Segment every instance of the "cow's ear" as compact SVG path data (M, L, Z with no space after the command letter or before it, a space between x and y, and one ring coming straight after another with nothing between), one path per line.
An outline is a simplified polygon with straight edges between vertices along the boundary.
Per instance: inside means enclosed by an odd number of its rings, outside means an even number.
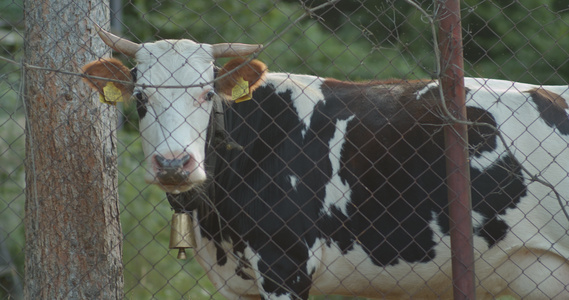
M227 98L238 102L250 99L253 91L263 83L267 70L267 66L262 62L258 60L253 60L246 63L247 60L242 58L235 58L224 65L222 69L218 72L215 86L216 92L222 94ZM230 72L232 72L226 76L222 76Z
M133 79L130 71L123 63L116 59L110 58L112 59L101 59L89 63L82 68L83 73L86 75L109 79L115 81L108 81L103 79L88 77L83 78L84 81L89 84L89 86L96 90L102 95L100 99L108 98L103 102L112 103L125 99L129 99L133 92L134 85L132 83ZM119 90L122 97L120 100L115 96L112 97L115 99L108 99L111 92ZM125 83L126 82L130 82L131 84Z

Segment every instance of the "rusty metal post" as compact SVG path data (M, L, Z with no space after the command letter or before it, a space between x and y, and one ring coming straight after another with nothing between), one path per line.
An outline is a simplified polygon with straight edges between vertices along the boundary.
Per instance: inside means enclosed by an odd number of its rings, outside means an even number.
M470 178L468 158L467 125L453 121L449 126L445 126L445 151L447 159L447 178L449 202L450 229L452 256L452 267L454 299L475 299L474 268L471 209L470 188ZM455 119L466 120L464 77L460 9L460 0L439 0L439 48L441 52L441 83L448 108Z

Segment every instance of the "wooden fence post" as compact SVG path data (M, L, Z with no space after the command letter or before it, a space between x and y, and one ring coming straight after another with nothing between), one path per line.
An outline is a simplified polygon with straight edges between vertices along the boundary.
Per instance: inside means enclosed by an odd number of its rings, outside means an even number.
M77 76L25 67L26 147L26 214L25 218L26 238L26 250L24 298L29 299L123 299L122 233L119 218L117 157L115 129L116 125L116 112L114 108L99 103L93 92ZM55 1L25 0L25 62L30 65L70 72L80 72L81 66L104 55L106 49L101 40L95 37L94 22L105 26L109 21L108 1L63 0Z

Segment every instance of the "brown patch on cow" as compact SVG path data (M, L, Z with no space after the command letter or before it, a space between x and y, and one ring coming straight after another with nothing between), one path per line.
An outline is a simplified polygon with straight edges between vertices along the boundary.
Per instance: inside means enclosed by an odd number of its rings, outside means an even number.
M379 84L389 85L404 84L408 84L412 85L419 84L423 84L425 85L429 83L433 82L433 80L421 79L412 80L402 79L385 79L387 80L374 81L374 83Z
M215 88L217 92L225 95L226 97L231 98L232 90L239 78L242 78L249 83L250 92L252 92L263 83L267 70L267 66L262 62L258 60L253 60L241 66L247 60L243 58L235 58L224 65L222 69L218 73ZM235 71L225 77L221 77L231 71Z
M396 79L377 80L369 81L354 82L348 81L342 81L337 79L331 78L326 78L324 85L328 86L330 89L352 87L383 87L385 88L401 86L405 86L405 85L414 87L419 86L424 86L432 82L432 80L426 80L420 79L416 80Z
M431 80L413 80L393 79L378 81L368 81L358 82L342 81L331 78L326 78L322 85L322 89L325 95L335 96L339 98L352 99L351 101L366 100L372 100L371 102L384 108L394 105L409 105L414 106L433 105L429 99L417 101L415 95L416 91L420 90L433 81Z
M110 79L118 81L131 82L133 81L130 71L123 63L118 60L113 58L107 59L103 58L89 63L82 68L83 73L86 75ZM87 77L82 79L92 88L97 90L101 94L103 94L103 89L110 81ZM134 88L133 84L122 83L113 81L112 83L120 90L124 99L128 99L132 94Z
M564 109L568 109L569 107L565 99L560 95L547 90L542 88L536 88L528 91L526 91L532 95L533 96L534 95L539 97L542 99L550 101L552 103L558 107Z
M358 107L369 108L371 103L374 106L383 114L391 120L396 121L400 117L402 113L412 115L418 122L427 122L440 123L440 118L435 112L439 110L440 101L435 94L427 93L419 100L416 99L416 92L427 86L433 80L410 80L394 79L379 81L353 82L336 80L336 79L327 78L323 83L321 87L326 98L333 97L337 98L346 103L346 106L356 111Z
M561 134L569 135L569 120L567 116L566 110L568 107L566 100L558 94L546 90L542 88L538 88L527 91L536 105L541 117L547 125L553 128L557 128Z

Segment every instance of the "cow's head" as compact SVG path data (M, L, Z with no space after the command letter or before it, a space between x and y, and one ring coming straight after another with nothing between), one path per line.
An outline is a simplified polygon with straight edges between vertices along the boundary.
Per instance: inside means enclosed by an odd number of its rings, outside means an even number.
M109 82L99 77L122 81L134 82L134 85L112 81L114 91L120 90L123 97L135 98L140 121L140 131L148 170L146 178L147 182L158 185L168 193L177 193L185 191L204 182L206 178L204 165L207 133L214 102L223 98L231 100L231 92L238 83L247 82L250 92L261 83L266 66L257 60L244 65L245 59L236 59L228 63L220 73L226 74L214 83L214 59L221 57L238 57L253 53L261 49L261 45L231 44L200 44L190 40L164 40L151 43L137 44L118 37L99 28L99 35L108 46L121 53L135 58L138 66L131 73L120 61L113 59L102 59L90 63L83 68L85 74L100 78L89 77L84 81L104 95ZM232 68L239 68L230 72Z

